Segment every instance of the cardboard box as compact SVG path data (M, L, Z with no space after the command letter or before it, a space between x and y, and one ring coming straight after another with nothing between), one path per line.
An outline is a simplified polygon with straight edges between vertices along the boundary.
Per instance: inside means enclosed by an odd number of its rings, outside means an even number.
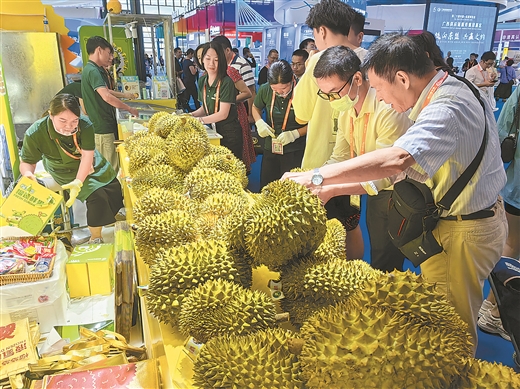
M71 298L95 295L110 295L112 291L113 259L113 244L95 244L93 245L83 245L75 247L67 262L66 268L69 290L69 294Z
M12 226L17 227L27 232L32 235L36 235L40 234L62 201L62 196L26 177L22 177L11 193L1 205L0 220L0 226Z

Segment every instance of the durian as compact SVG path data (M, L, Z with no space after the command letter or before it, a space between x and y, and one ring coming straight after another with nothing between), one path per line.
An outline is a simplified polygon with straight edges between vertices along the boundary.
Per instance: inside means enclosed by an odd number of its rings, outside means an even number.
M196 168L191 171L186 177L184 181L184 187L183 192L188 194L190 198L197 200L202 201L210 195L217 193L224 193L239 196L243 194L242 184L231 174L216 169L206 168L202 169Z
M182 171L173 167L166 165L148 165L139 170L134 174L130 186L138 198L141 197L145 192L152 188L160 188L172 190L179 193L183 193L183 182L185 175Z
M150 264L154 262L155 256L159 249L163 247L171 247L178 246L197 240L197 234L193 220L190 214L185 211L175 210L171 210L163 213L145 216L139 224L135 239L136 247L146 263Z
M276 308L272 300L264 292L248 290L237 284L223 279L208 281L192 290L185 298L182 303L181 311L179 315L179 329L187 335L193 336L196 340L204 343L213 337L226 334L243 335L263 329L272 328L275 324Z
M206 132L202 133L194 130L186 130L176 133L171 133L166 140L168 151L169 164L175 166L183 171L188 172L204 157L209 154L209 139Z
M167 116L171 116L170 114L164 111L160 111L155 113L151 116L151 117L148 122L148 131L151 133L157 132L155 127L158 121L162 118Z
M149 310L162 322L176 324L181 307L188 291L204 283L209 280L222 279L234 281L238 278L238 272L234 264L235 259L228 251L226 246L223 242L211 240L198 241L175 247L158 250L155 261L152 265L149 287L146 296Z
M223 155L232 154L232 151L228 148L224 146L220 145L218 145L210 144L210 154L219 155Z
M313 256L322 261L326 261L332 259L342 259L346 260L346 230L342 223L337 219L331 219L326 222L327 231L322 242L313 254Z
M302 375L306 382L306 388L347 388L351 389L380 388L410 389L423 388L447 388L453 380L460 372L463 365L463 354L455 341L451 330L414 320L414 314L407 316L379 306L367 305L360 307L345 301L334 306L321 310L310 318L302 327L301 334L305 341L299 359L301 363Z
M304 387L300 374L300 364L296 356L288 350L288 340L297 335L281 329L270 329L239 337L229 335L213 338L204 345L194 365L194 383L202 389L219 388L278 389L299 389Z
M454 382L450 388L453 389L515 389L520 388L520 374L516 373L512 368L499 364L484 361L472 358L468 358L464 362L463 372Z
M166 143L164 139L154 134L144 132L144 135L140 136L133 135L128 138L125 142L125 146L129 157L131 162L134 153L138 150L143 150L141 149L157 151L162 150L166 151Z
M196 168L214 168L231 174L239 180L242 184L243 188L246 188L248 184L248 180L246 174L246 168L243 162L230 153L231 154L210 154L202 159L197 163Z
M134 175L137 171L143 168L148 165L166 164L168 160L167 155L162 149L140 148L134 149L130 158L129 165L129 171L130 175Z
M144 194L135 201L133 209L133 213L134 221L138 224L147 216L166 212L175 209L189 212L192 208L191 200L187 197L171 190L157 187L154 187L143 193Z
M318 197L313 194L305 187L291 180L273 181L262 189L262 197L252 206L247 218L244 223L244 236L246 248L255 261L255 265L265 264L270 270L275 271L292 260L309 254L316 250L323 240L326 233L326 212Z
M184 131L195 131L202 135L207 133L206 128L202 125L198 119L191 116L187 114L183 114L179 115L170 115L167 117L162 117L157 123L155 127L155 131L160 137L167 138L172 135L176 135Z

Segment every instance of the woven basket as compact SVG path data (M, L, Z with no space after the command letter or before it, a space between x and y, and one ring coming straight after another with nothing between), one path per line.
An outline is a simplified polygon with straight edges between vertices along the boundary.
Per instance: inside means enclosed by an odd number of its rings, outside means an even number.
M36 272L16 274L12 274L0 275L0 286L12 284L17 283L28 283L45 279L51 277L53 270L56 254L52 258L49 265L49 270L46 272ZM8 237L0 239L0 241L16 241L24 238L22 237ZM53 246L55 251L57 242L57 238L54 238Z

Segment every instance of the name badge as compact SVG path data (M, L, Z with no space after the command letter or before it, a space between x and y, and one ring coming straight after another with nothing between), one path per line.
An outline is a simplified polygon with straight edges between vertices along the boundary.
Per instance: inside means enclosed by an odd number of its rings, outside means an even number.
M272 139L271 144L272 142L272 153L275 154L283 155L283 144L279 141L276 139Z

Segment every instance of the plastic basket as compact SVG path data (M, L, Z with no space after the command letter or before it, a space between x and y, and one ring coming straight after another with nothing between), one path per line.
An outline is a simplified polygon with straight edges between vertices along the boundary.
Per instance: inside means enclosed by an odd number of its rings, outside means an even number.
M56 254L55 251L49 265L49 270L46 272L34 272L28 273L12 274L0 275L0 286L12 284L17 283L28 283L45 279L51 277L53 271ZM24 239L23 237L7 237L5 238L1 238L0 242L9 241L16 241ZM53 248L55 250L57 242L56 236L53 240Z

